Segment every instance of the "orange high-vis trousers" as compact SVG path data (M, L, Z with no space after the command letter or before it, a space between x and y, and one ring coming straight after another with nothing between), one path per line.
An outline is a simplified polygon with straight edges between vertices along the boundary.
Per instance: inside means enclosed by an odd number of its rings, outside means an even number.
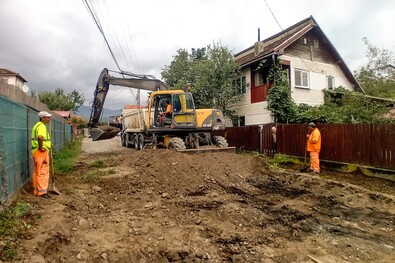
M36 195L40 196L46 194L48 190L49 180L49 156L48 151L42 152L40 150L36 150L33 155L34 165L33 177L33 181L34 195Z
M311 151L310 154L310 170L314 171L316 173L320 173L320 167L319 152L315 152Z

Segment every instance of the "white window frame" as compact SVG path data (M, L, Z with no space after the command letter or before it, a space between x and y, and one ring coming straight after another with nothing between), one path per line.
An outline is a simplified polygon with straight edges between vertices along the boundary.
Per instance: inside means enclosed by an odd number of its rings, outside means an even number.
M263 73L258 71L254 73L254 82L255 86L260 86L265 84L265 79L264 81Z
M294 69L295 79L295 87L299 88L303 88L308 89L310 88L309 83L310 85L309 76L309 72L304 70L298 69ZM301 83L298 83L298 79L299 81ZM299 78L297 77L298 75L299 77Z
M335 78L332 76L327 76L327 86L328 90L333 90L335 87Z

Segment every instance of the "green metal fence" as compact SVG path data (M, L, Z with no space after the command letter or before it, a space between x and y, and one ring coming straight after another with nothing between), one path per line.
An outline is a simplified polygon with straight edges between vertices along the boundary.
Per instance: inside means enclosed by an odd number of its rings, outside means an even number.
M39 120L37 111L22 104L16 103L0 96L0 202L4 202L19 190L25 184L29 181L32 175L33 167L33 162L31 154L31 145L30 140L31 134L31 130L35 123ZM58 116L54 116L51 121L51 128L52 140L54 147L58 150L72 140L72 130L71 126L65 123L62 117Z

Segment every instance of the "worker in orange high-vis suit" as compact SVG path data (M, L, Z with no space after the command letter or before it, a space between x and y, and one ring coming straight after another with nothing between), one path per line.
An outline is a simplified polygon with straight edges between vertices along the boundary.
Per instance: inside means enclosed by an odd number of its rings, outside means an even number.
M312 175L320 173L320 164L319 155L321 148L321 136L320 132L313 122L312 122L308 124L308 126L309 134L306 135L307 141L307 151L309 151L310 155L310 168Z
M49 183L49 152L51 149L51 139L46 125L50 122L51 114L45 111L41 111L38 115L39 116L39 120L32 129L31 139L33 160L34 160L33 185L34 191L34 195L47 199L52 198L47 194Z

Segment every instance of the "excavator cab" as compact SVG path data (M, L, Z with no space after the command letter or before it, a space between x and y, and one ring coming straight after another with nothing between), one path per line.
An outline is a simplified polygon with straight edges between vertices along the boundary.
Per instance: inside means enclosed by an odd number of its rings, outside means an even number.
M184 92L180 90L169 90L167 91L161 91L155 92L151 95L149 111L153 113L153 118L150 124L150 128L192 128L196 127L196 111L195 109L192 94ZM171 107L172 109L171 114L163 115L164 112L166 112L168 102L172 105Z

